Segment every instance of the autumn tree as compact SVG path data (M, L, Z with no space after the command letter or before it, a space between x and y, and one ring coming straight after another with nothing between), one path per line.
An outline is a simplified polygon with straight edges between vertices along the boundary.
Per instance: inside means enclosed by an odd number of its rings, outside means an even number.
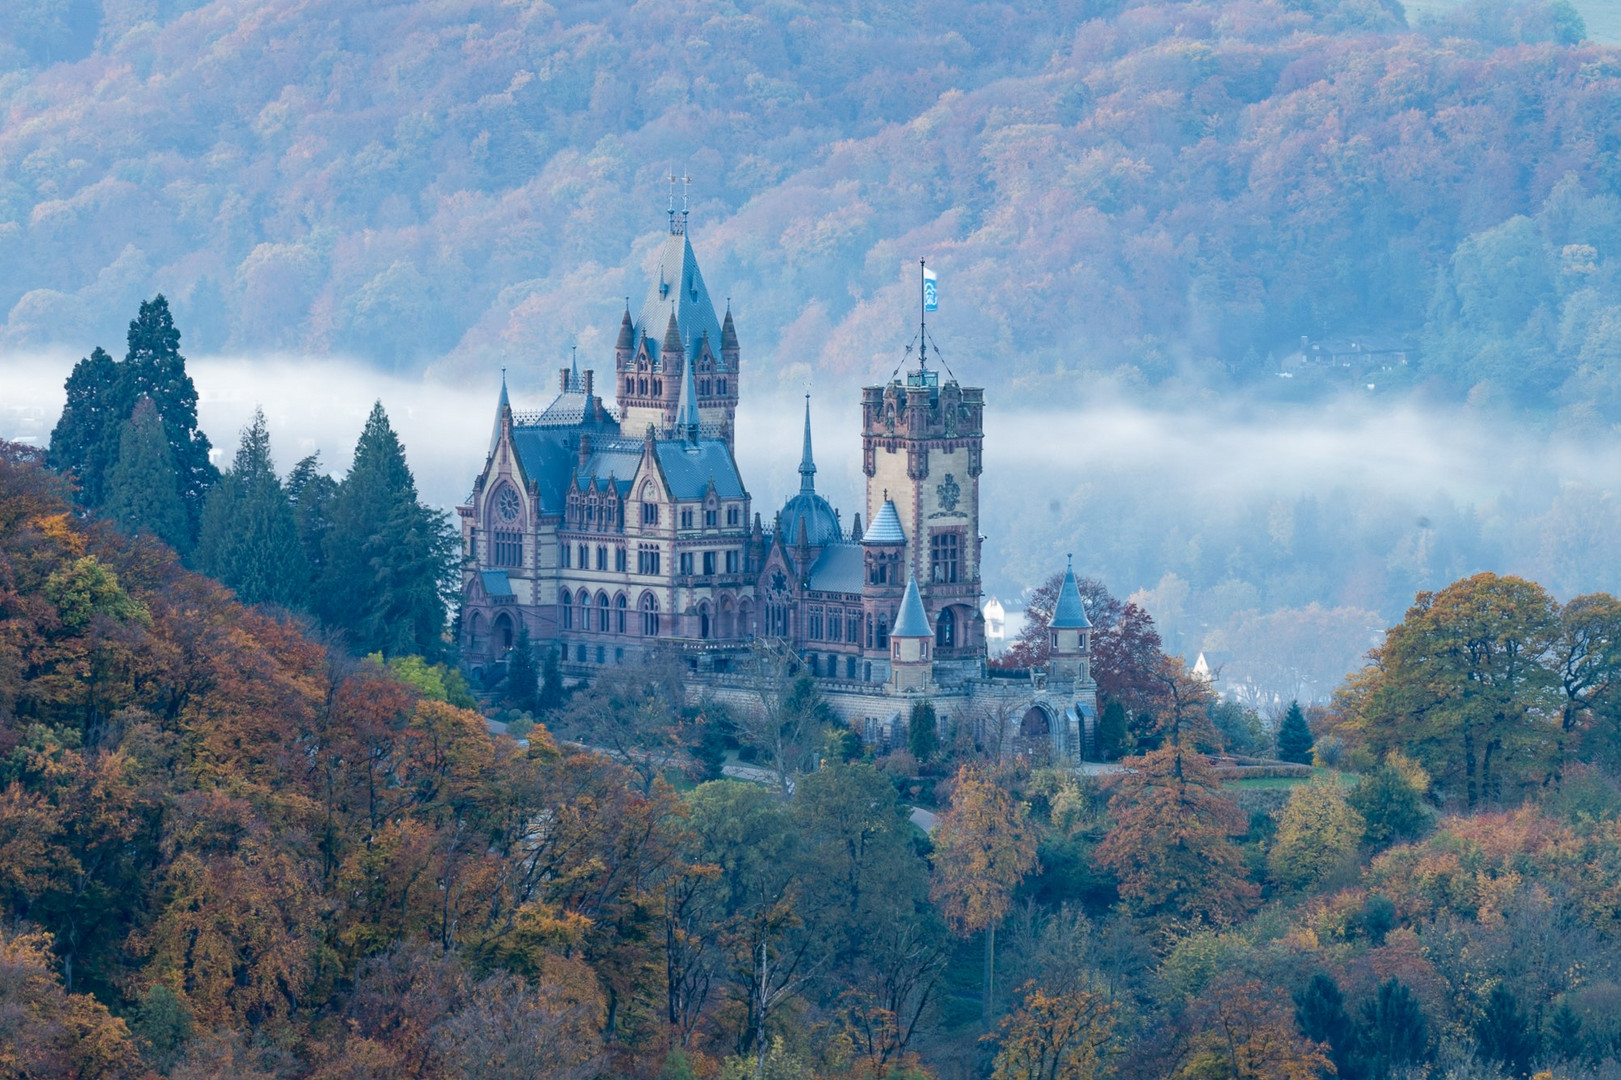
M1608 750L1617 744L1617 721L1621 719L1621 601L1602 593L1577 596L1561 607L1558 613L1558 631L1553 643L1553 664L1561 693L1559 763L1562 767L1569 743L1588 736Z
M1086 988L1051 994L1032 983L1024 988L1024 1001L1018 1009L1003 1019L997 1038L998 1050L992 1066L992 1080L1094 1080L1107 1065L1107 1052L1115 1025L1115 1008L1103 994Z
M139 1056L124 1021L111 1015L103 1004L88 995L66 993L60 981L50 935L37 932L19 932L0 928L0 1013L5 1037L0 1037L0 1075L31 1080L112 1080L139 1075Z
M1379 766L1362 776L1348 794L1347 801L1364 821L1364 841L1378 849L1393 843L1417 839L1430 823L1433 813L1425 802L1430 782L1428 774L1416 762L1397 752L1391 752Z
M990 777L967 765L959 767L949 808L941 815L933 837L935 876L932 892L948 924L960 936L985 933L983 1014L987 1021L991 1014L996 928L1009 912L1013 892L1037 863L1038 833L1028 819L1028 808Z
M1334 1069L1322 1046L1302 1038L1287 1007L1286 1001L1254 979L1224 980L1193 1005L1190 1018L1196 1031L1182 1067L1173 1075L1184 1079L1220 1077L1224 1080L1315 1080Z
M1397 750L1408 753L1473 809L1483 801L1503 799L1541 778L1559 729L1545 718L1561 715L1556 680L1549 658L1559 627L1554 602L1541 587L1518 578L1482 573L1456 582L1438 593L1420 593L1401 624L1388 631L1384 643L1372 653L1373 663L1345 700L1354 727L1377 754Z
M1278 816L1278 830L1268 855L1268 867L1273 881L1287 889L1309 889L1354 863L1365 828L1364 818L1347 802L1343 789L1335 778L1315 780L1296 786Z
M1139 914L1155 918L1203 918L1225 923L1249 911L1258 892L1247 876L1244 859L1229 837L1246 831L1247 822L1235 803L1224 795L1206 756L1196 748L1196 741L1212 737L1207 709L1211 694L1208 684L1192 676L1180 660L1168 658L1157 673L1161 748L1127 762L1129 769L1119 777L1108 805L1112 826L1093 856L1098 865L1117 877L1122 898Z

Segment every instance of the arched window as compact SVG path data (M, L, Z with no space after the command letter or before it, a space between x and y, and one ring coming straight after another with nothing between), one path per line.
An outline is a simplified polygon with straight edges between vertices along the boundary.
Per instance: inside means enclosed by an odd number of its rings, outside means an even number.
M656 637L659 633L659 606L656 597L651 593L644 593L640 605L642 613L642 635L649 637Z
M513 647L514 637L514 630L511 617L505 613L501 613L496 619L493 625L494 629L494 637L503 653Z
M618 594L614 600L615 614L615 632L622 634L626 632L627 614L627 597L623 594Z
M480 644L479 640L483 621L481 613L475 610L470 616L468 622L468 647L470 652L477 650Z
M573 618L572 595L565 591L560 600L560 618L563 629L573 629Z
M579 629L586 631L591 630L590 609L590 597L587 591L582 589L578 595L577 600L579 610L577 624Z
M599 593L597 599L598 613L597 628L599 632L606 633L610 631L610 601L605 593Z
M877 642L876 647L881 648L885 648L889 645L888 619L886 614L880 613L877 618L876 635Z
M700 629L700 637L707 640L710 636L711 625L710 612L707 604L702 604L699 609Z
M942 648L954 647L955 641L955 616L951 607L942 610L938 617L936 625L936 639L937 647Z

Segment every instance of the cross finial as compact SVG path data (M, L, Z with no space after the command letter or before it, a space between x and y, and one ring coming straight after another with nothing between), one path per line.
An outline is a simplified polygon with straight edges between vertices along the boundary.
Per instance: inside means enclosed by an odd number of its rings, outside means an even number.
M669 184L669 196L668 213L671 233L676 234L675 217L675 187L677 180L672 168L666 178Z

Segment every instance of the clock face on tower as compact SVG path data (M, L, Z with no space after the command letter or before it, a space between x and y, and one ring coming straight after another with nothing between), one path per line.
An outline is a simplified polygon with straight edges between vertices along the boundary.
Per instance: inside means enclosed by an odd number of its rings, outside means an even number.
M520 510L520 503L516 492L510 488L504 488L497 497L497 512L504 521L511 522L518 518Z

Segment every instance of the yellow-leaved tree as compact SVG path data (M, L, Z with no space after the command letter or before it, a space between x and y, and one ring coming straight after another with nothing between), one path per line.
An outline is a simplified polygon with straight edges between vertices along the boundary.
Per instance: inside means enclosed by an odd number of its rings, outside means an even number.
M1020 1008L1003 1019L998 1039L999 1049L993 1064L992 1080L1092 1080L1101 1072L1115 1024L1114 1008L1103 994L1085 988L1061 993L1049 993L1032 983L1025 986L1025 1000Z
M1037 863L1038 832L1028 819L1028 808L981 771L965 765L959 769L949 808L942 814L933 837L935 877L931 891L952 931L964 937L983 931L986 935L985 983L983 993L984 1014L988 1021L991 1007L996 927L1007 916L1013 892Z
M1294 789L1278 816L1278 832L1268 856L1269 872L1274 882L1286 889L1305 889L1317 885L1336 871L1351 864L1356 857L1366 824L1361 814L1349 804L1342 786L1335 779L1316 779Z

